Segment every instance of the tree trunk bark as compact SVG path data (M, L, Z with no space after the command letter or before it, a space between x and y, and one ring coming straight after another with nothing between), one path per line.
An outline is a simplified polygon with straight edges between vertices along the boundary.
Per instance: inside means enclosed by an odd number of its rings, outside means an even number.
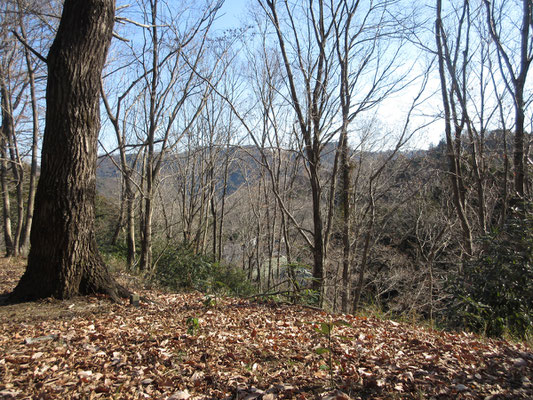
M316 291L319 295L320 303L322 300L322 294L324 275L324 267L325 255L323 231L323 223L321 205L321 190L318 172L319 155L315 152L308 155L310 162L309 171L310 169L310 182L312 190L313 229L314 227L313 238L313 257L314 261L313 268L313 274L312 289Z
M221 202L220 219L219 223L218 236L218 251L216 255L216 261L220 262L222 258L223 248L223 240L222 242L223 234L224 223L225 203L227 191L228 174L229 166L229 157L227 153L226 155L224 170L224 175L223 188Z
M343 126L341 133L341 157L342 179L342 215L343 219L342 226L343 255L342 260L342 284L343 286L341 298L341 304L342 312L348 313L348 301L351 278L351 251L350 236L351 226L350 222L351 216L350 202L351 188L351 169L348 144L347 141L347 126Z
M144 176L146 184L144 196L145 196L144 209L144 223L142 227L141 251L139 269L142 271L149 271L152 267L152 229L153 207L154 185L155 174L154 173L154 165L155 151L154 147L155 135L157 127L156 114L157 101L156 97L157 93L157 86L159 78L159 50L157 16L158 1L151 2L151 19L152 25L151 29L152 49L152 68L150 86L149 113L149 123L147 141L147 149Z
M152 267L152 223L153 211L152 200L153 192L151 183L151 174L147 179L146 197L144 203L144 220L141 243L141 251L139 269L142 271L149 271Z
M124 178L122 175L122 181L120 197L120 206L118 216L110 243L111 246L116 246L120 233L123 228L124 224L125 195L125 187Z
M5 254L7 258L15 255L15 251L14 240L12 232L11 211L8 178L8 151L10 131L14 129L13 124L11 105L9 98L9 94L3 80L0 82L1 98L2 122L0 136L0 188L2 192L3 212L3 225L5 249Z
M126 183L126 207L127 229L127 235L126 239L127 245L127 265L129 270L132 271L135 263L136 248L135 239L135 195L130 178L131 171L128 171L127 176Z
M6 132L7 136L7 147L9 151L9 158L11 173L13 177L13 181L15 186L16 214L16 219L15 230L13 236L13 255L17 256L21 255L19 249L22 232L24 217L24 199L23 190L24 172L18 148L15 132L14 123L12 119L13 113L13 107L10 107L9 110L11 123Z
M524 124L525 118L524 111L523 84L515 84L515 126L514 149L513 159L515 174L514 181L516 194L521 198L523 198L525 193L525 176L524 153Z
M82 294L107 293L114 299L128 294L127 290L115 283L98 252L94 233L97 141L100 126L99 105L100 77L112 35L115 6L114 0L65 0L61 22L47 59L48 71L46 122L42 150L42 167L35 200L35 212L30 236L31 246L26 271L11 296L12 301L30 300L52 296L63 299Z
M352 311L353 315L359 311L361 297L363 289L365 272L368 264L368 257L370 245L370 241L374 225L375 219L375 207L374 198L372 190L372 185L369 189L370 213L370 219L366 234L365 239L361 263L358 275L356 289L353 298Z

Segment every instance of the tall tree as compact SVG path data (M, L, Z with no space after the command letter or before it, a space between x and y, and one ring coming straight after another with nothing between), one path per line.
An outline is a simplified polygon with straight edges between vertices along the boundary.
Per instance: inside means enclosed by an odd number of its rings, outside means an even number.
M331 139L331 134L326 134L330 124L332 103L331 86L326 85L332 80L331 40L333 36L333 26L322 1L315 5L309 1L309 7L293 7L286 1L276 1L267 0L258 2L273 26L276 34L288 83L290 100L296 116L299 133L303 139L312 196L313 226L312 238L309 242L313 255L313 289L320 293L323 286L326 258L326 242L323 209L323 186L320 179L321 163L321 154L324 147ZM295 20L299 11L305 19L304 27L296 26ZM287 24L288 28L284 31L282 17L278 12L285 12L288 20ZM299 92L297 82L300 78L305 88L304 93ZM296 48L294 57L297 61L291 60L291 53L286 49ZM300 47L300 42L308 42L308 46Z
M533 59L533 2L529 0L520 0L522 7L521 14L513 14L513 18L521 18L520 26L516 21L505 21L505 3L495 1L483 0L486 8L487 23L491 37L496 45L499 57L498 62L507 89L512 96L515 114L514 154L513 158L514 168L514 180L515 192L519 197L523 197L526 191L526 166L527 154L524 150L525 146L524 136L525 114L526 102L524 98L524 93L528 72ZM519 39L518 41L510 40L502 35L509 26L520 29L514 32Z
M450 64L457 65L460 55L458 49L461 42L461 34L465 20L468 1L465 1L459 24L454 57L452 61L448 50L442 18L442 0L437 0L436 7L435 35L442 97L444 109L445 129L448 162L453 195L453 201L462 230L464 252L468 255L472 255L473 247L472 228L466 212L466 192L463 174L463 167L460 155L462 148L462 133L467 120L465 115L458 116L461 110L457 110L454 96L461 93L454 75L452 75L453 89L449 90L446 73L447 69L455 73L458 68L449 68ZM466 49L461 54L466 55Z
M334 203L340 159L345 182L349 182L349 165L347 141L350 125L360 114L377 106L388 96L402 88L406 82L399 68L400 64L409 65L400 57L403 44L401 23L406 18L400 10L400 2L394 1L362 2L355 0L338 1L310 0L301 4L282 0L257 0L273 29L285 77L285 88L280 89L294 113L294 131L303 144L306 171L311 189L311 196L313 219L312 230L306 230L310 237L305 236L313 257L313 290L322 291L328 270L328 253L333 225ZM323 153L337 141L329 186L324 176ZM344 267L346 282L349 268L349 222L345 219L344 234ZM346 185L346 198L350 190ZM347 208L344 215L350 215ZM348 303L345 295L345 308Z
M39 112L38 101L39 93L44 87L36 78L42 65L32 53L41 57L38 50L51 44L45 25L53 14L53 6L46 1L38 3L34 0L3 0L0 7L0 82L1 116L0 182L3 211L2 222L7 255L26 255L29 247L29 234L32 216L34 194L36 186L39 136ZM31 166L28 172L27 161L31 157ZM26 189L29 177L29 187Z
M30 236L31 246L27 269L11 296L13 301L28 300L52 296L59 298L68 298L79 294L106 293L116 299L120 295L127 295L126 291L114 282L97 250L94 231L95 178L98 136L100 123L99 116L100 79L113 31L115 8L115 0L65 0L60 24L47 58L48 76L46 99L46 123L43 141L41 173L35 200L35 212Z
M199 115L203 107L210 88L203 85L203 81L197 78L197 72L201 68L209 43L208 32L221 5L220 1L214 2L201 10L197 18L185 18L186 12L194 13L193 9L179 11L160 0L149 0L146 5L147 9L144 22L150 25L145 31L146 37L144 46L150 46L150 51L144 54L135 58L141 60L141 69L145 80L144 99L144 109L146 136L144 143L145 160L143 168L141 205L142 213L140 228L140 251L139 270L150 270L153 266L152 246L153 242L153 223L155 200L158 182L166 154L177 145ZM192 100L193 105L189 111L187 107Z
M21 187L22 183L19 166L15 162L15 145L16 139L15 132L17 120L14 112L22 102L22 95L25 90L24 76L20 71L20 54L18 44L9 31L13 26L14 22L10 15L12 10L11 5L6 2L2 7L3 20L0 26L0 112L1 116L0 131L0 182L3 211L3 226L6 257L17 255L20 223L21 218L16 218L18 223L13 232L12 227L12 218L10 192L12 182L8 175L13 174L13 180L17 189L17 201L22 193ZM18 217L22 214L17 206Z
M26 67L26 73L30 91L29 95L29 99L31 106L32 118L31 116L32 125L32 129L30 172L28 188L28 197L24 225L21 235L19 245L21 254L27 255L29 248L29 239L34 210L35 194L37 185L38 169L38 153L40 133L39 119L38 92L36 78L36 72L43 67L40 65L36 65L36 61L32 58L31 53L28 47L24 47L24 56ZM23 0L17 0L18 23L22 39L27 42L28 34L26 27L27 19L23 8L24 4ZM38 38L42 41L42 33ZM40 27L41 23L36 26Z

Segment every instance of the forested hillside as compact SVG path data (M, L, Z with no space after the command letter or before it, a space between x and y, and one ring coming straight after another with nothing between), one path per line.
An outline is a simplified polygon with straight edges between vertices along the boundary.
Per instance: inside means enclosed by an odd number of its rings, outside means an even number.
M352 222L357 227L351 235L354 252L352 264L367 268L362 279L362 303L393 316L408 315L492 334L503 334L508 323L501 319L498 326L490 326L488 320L514 313L523 329L530 323L531 269L518 267L522 258L527 264L530 256L529 219L518 220L517 209L505 211L497 194L499 171L504 171L505 132L495 131L487 134L484 153L488 161L486 169L494 171L486 183L494 195L485 207L490 210L492 233L479 238L479 256L466 262L462 258L462 237L456 230L452 200L449 196L445 142L428 150L398 152L391 158L391 151L365 152L350 151L359 187L352 190L354 212ZM161 188L160 219L156 223L161 235L176 235L172 248L158 249L161 265L154 270L176 269L175 275L185 272L172 257L183 258L188 252L206 254L208 262L218 261L243 270L256 290L292 298L302 297L314 303L312 293L304 290L312 278L312 258L296 229L283 226L283 213L276 205L268 177L268 165L279 161L292 170L289 193L291 204L297 205L291 215L301 225L312 226L309 201L310 193L305 169L293 152L283 149L260 156L261 152L250 145L220 150L221 154L231 154L225 166L212 176L201 167L211 149L201 148L193 155L184 152L164 161L165 187ZM120 231L120 196L117 164L102 158L98 170L98 186L103 197L98 217L100 242L104 246L109 246L111 238ZM339 230L341 195L338 190L332 196L331 265L323 286L329 309L340 310L342 291L342 235ZM481 298L466 300L472 287L463 286L459 269L469 273L469 284L477 285L488 278L496 288L474 293ZM332 143L322 155L324 179L332 180L336 143ZM370 205L365 188L368 184L368 169L384 164L383 177L374 184ZM224 218L214 223L212 209L202 210L206 198L215 203L225 202ZM498 285L507 285L517 285L507 293L509 303L494 303ZM495 309L478 316L475 301ZM188 186L211 178L211 184ZM201 283L191 281L191 288ZM374 215L368 215L371 205ZM371 235L366 231L371 223Z
M316 0L182 1L160 0L0 0L0 184L4 259L0 263L0 398L5 399L345 399L529 399L533 397L533 194L531 165L533 26L532 0Z
M147 283L175 292L188 291L264 299L349 315L371 312L391 318L418 321L429 326L529 342L533 331L533 199L530 147L533 122L530 66L533 59L533 5L530 0L325 1L251 0L242 11L239 25L223 26L227 13L236 13L232 0L203 2L84 0L49 1L1 0L0 16L0 89L1 99L0 174L3 249L6 257L28 257L26 273L5 300L11 302L99 294L119 303L133 294L128 286L116 282L113 272L126 271Z

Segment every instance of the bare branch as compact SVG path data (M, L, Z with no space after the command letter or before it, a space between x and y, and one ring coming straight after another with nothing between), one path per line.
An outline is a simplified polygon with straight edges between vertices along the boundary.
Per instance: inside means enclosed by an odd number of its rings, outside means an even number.
M19 41L27 48L39 59L45 63L47 63L47 59L43 56L31 46L14 30L12 30L12 32Z

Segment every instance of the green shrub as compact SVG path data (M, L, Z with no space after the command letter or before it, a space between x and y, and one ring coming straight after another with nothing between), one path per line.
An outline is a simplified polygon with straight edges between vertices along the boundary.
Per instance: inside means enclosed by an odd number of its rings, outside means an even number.
M118 207L110 200L98 194L95 199L95 236L99 247L105 246L110 244L110 241L113 236L118 218Z
M515 209L502 230L493 232L481 241L483 251L479 257L465 265L463 275L453 280L450 286L454 301L449 313L449 321L454 325L491 336L500 336L507 334L523 339L532 334L533 288L533 217L531 205L522 203L519 209Z
M116 243L118 244L113 245L106 243L99 245L99 251L105 262L112 271L127 271L127 250L126 245L121 242Z
M189 244L181 244L174 248L168 248L164 250L156 265L154 273L154 279L160 284L174 291L191 290L198 290L205 293L224 293L236 295L246 295L253 292L253 288L247 279L244 272L233 267L214 262L210 256L195 253L194 249Z

